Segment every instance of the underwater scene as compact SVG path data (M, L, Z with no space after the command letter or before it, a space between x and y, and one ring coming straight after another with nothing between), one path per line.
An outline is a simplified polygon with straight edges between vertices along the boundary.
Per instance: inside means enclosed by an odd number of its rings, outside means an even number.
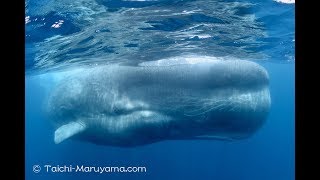
M295 180L295 0L289 0L25 0L25 180L58 180L153 179L256 180Z

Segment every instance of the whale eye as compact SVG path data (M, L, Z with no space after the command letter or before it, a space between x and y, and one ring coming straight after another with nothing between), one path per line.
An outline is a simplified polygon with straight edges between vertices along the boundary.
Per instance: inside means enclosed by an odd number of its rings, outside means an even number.
M112 108L112 113L115 114L127 114L131 113L135 111L144 110L149 108L149 106L145 103L141 101L133 101L128 98L129 97L123 96L121 98L117 98L117 100L113 103Z
M112 114L116 114L120 115L121 114L125 114L126 112L126 110L122 108L120 108L116 106L114 108L113 106L112 113Z

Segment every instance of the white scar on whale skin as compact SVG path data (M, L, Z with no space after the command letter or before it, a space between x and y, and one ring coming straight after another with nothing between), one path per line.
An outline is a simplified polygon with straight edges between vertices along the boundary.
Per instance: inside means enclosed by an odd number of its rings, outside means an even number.
M46 108L47 115L56 127L54 142L58 144L68 139L75 139L102 145L129 147L148 144L165 140L210 140L233 140L246 138L254 134L264 123L267 117L271 103L269 88L269 79L267 71L261 66L253 62L242 60L225 60L205 56L201 57L175 57L170 59L143 63L138 66L129 66L111 65L87 68L75 73L70 73L70 77L62 78L49 95Z

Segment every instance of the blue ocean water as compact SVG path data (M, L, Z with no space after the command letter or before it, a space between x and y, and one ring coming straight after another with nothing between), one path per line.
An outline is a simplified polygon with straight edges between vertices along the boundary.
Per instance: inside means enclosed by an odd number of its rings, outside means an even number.
M294 132L295 117L294 94L295 63L294 52L294 4L281 3L270 0L171 0L72 0L26 0L26 57L25 61L26 99L26 180L45 179L183 179L251 180L293 180L295 171ZM53 141L54 129L42 110L47 97L57 78L48 74L72 68L74 69L85 66L98 66L104 64L120 63L133 66L142 62L188 55L196 55L253 60L266 68L270 77L270 89L272 104L268 119L261 129L250 138L238 141L167 141L131 148L110 147L75 141L66 141L57 145ZM45 165L60 166L136 166L146 167L147 172L133 173L104 173L46 172ZM34 165L39 165L42 170L36 174L33 170Z

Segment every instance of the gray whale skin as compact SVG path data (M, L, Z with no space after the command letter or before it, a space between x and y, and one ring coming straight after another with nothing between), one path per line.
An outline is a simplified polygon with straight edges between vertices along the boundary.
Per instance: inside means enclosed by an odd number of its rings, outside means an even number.
M47 114L56 129L54 135L54 140L56 144L68 139L74 139L102 145L129 147L148 144L165 140L234 140L246 138L252 135L265 123L270 107L269 80L267 72L263 67L253 62L241 60L217 60L209 62L177 64L173 65L142 65L135 67L131 66L111 65L88 68L65 79L56 86L51 92L46 105Z

